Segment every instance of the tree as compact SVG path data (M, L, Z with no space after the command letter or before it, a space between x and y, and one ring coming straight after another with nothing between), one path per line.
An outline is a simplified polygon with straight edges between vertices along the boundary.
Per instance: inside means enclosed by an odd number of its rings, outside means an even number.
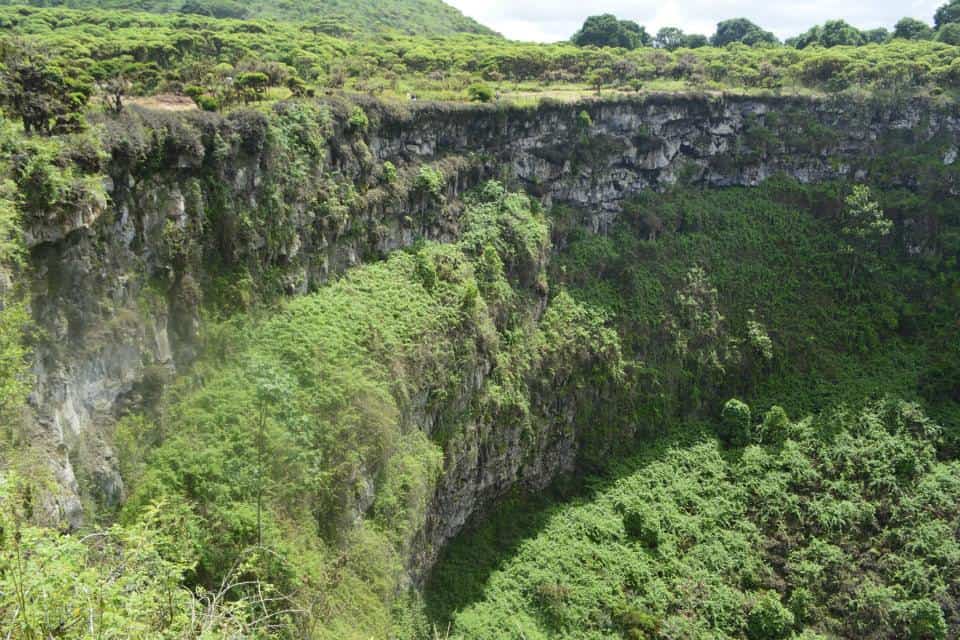
M614 75L613 69L608 68L600 68L591 72L588 77L588 81L597 94L600 95L604 86L610 83Z
M2 98L7 107L22 119L25 130L28 134L34 132L46 135L65 133L78 130L82 127L81 114L93 91L92 84L74 73L69 73L30 44L19 40L7 41L2 50Z
M846 206L842 231L844 235L855 241L875 241L889 234L893 226L893 222L886 218L879 204L873 197L871 189L865 185L855 185L851 193L845 200Z
M654 40L654 46L671 51L681 48L698 48L710 44L706 36L698 34L685 34L681 29L673 27L665 27L659 30Z
M836 46L860 46L868 42L866 35L858 29L842 20L827 21L823 26L815 26L799 36L788 42L799 50L815 44L828 48ZM884 29L871 34L873 41L885 42L889 33Z
M749 405L737 399L731 399L723 406L722 419L718 427L718 434L720 438L726 445L736 447L746 446L750 441L752 417Z
M104 93L104 97L110 110L118 114L123 111L123 99L130 91L132 84L123 74L109 78L102 86Z
M820 25L816 25L803 33L786 41L788 45L798 49L803 49L814 44L819 44L822 36L822 28Z
M794 615L782 604L778 595L774 592L766 592L758 597L747 617L747 637L751 640L778 640L791 636L791 630L794 624Z
M699 34L688 34L685 39L684 47L692 49L709 46L709 40L705 35Z
M151 83L156 72L155 66L137 63L131 55L123 55L115 58L101 61L91 70L91 75L97 80L97 87L109 109L115 113L120 113L123 109L123 99L134 90L135 84L142 87Z
M639 71L639 66L633 60L622 58L613 63L611 70L613 79L617 82L622 85L628 84L632 81L638 79Z
M764 416L763 421L759 429L762 440L764 444L778 443L783 441L787 437L790 424L790 420L788 415L784 409L777 405L773 405Z
M674 27L664 27L658 31L654 40L654 46L671 51L683 47L685 44L686 38L684 33L681 29Z
M294 97L304 97L312 95L312 91L305 81L298 76L294 75L288 78L285 83L286 86Z
M939 29L947 24L960 22L960 0L953 0L941 6L936 12L934 18L934 23L935 29Z
M745 18L735 18L718 23L716 32L711 39L711 44L720 47L736 42L740 42L752 46L757 44L768 43L773 44L778 42L776 36L770 32L762 29L756 24Z
M637 508L628 508L623 516L624 529L629 536L647 548L654 549L658 547L661 536L661 524L657 513L648 507L644 506Z
M674 296L675 312L665 318L665 329L672 338L676 355L683 361L688 377L687 401L693 406L699 403L702 395L701 390L715 383L725 373L725 365L733 356L731 342L726 331L726 321L720 310L719 294L705 270L698 265L689 269Z
M844 46L859 46L865 43L865 38L859 29L842 20L830 20L825 23L821 33L820 44L825 47Z
M245 72L238 77L235 84L236 89L241 98L245 102L249 102L261 99L265 93L269 85L269 78L265 73L259 72Z
M893 34L893 38L897 38L909 40L928 40L932 38L934 34L933 29L927 24L919 20L909 17L905 17L896 23Z
M17 417L30 391L29 379L27 375L28 351L23 330L29 325L29 315L25 307L18 298L17 292L8 287L0 286L0 424L6 425L0 433L0 438L12 435L4 432L11 431L18 422ZM20 218L14 189L8 184L0 188L0 269L9 269L22 264L25 253ZM2 125L5 138L13 125L5 121Z
M841 251L851 257L849 278L851 285L861 267L870 265L875 259L875 250L881 239L888 235L893 227L892 221L886 218L879 204L874 198L870 188L865 185L855 185L851 193L845 200L841 231L846 240L841 247Z
M935 39L939 42L956 46L960 46L960 22L956 23L949 23L942 26L936 33Z
M861 31L866 44L883 44L889 42L892 36L888 29L881 27L878 28Z
M572 38L572 42L577 46L616 47L632 50L642 46L648 46L652 45L652 39L643 27L632 21L622 20L611 14L600 15L588 17L583 26Z

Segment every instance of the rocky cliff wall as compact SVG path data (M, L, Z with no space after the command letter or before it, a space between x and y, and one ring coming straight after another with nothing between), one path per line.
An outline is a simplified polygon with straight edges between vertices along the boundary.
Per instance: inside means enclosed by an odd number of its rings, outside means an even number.
M39 432L47 441L63 490L52 515L78 524L83 516L78 496L85 492L106 505L122 500L124 490L111 447L112 423L127 411L148 408L165 381L188 367L202 342L205 316L242 312L272 297L305 293L361 261L374 260L423 238L445 241L458 237L459 193L493 177L520 186L545 203L573 205L584 210L584 222L599 233L608 228L628 195L682 181L710 186L752 185L781 172L804 181L876 175L907 186L938 179L938 170L955 162L960 144L960 114L920 101L897 105L797 99L696 96L650 96L523 108L426 104L405 108L362 102L366 118L357 119L355 106L334 102L323 107L281 104L270 113L242 112L226 116L134 112L98 124L110 158L103 166L106 197L93 197L28 219L34 317L40 330L34 367L37 382L31 400ZM457 532L472 512L519 482L542 487L559 471L572 468L576 457L575 401L543 409L550 425L526 451L520 433L479 424L467 429L461 450L452 452L418 544L418 565L429 565L438 547ZM430 431L443 414L427 415L410 406L409 419ZM490 364L477 367L478 387ZM943 183L944 194L956 194L956 185Z

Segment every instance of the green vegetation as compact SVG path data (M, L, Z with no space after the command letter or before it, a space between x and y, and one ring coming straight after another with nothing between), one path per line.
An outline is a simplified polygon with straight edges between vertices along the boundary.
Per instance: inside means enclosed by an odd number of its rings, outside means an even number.
M13 276L23 265L24 252L19 210L16 202L20 196L16 185L9 177L11 170L11 155L15 138L8 122L0 122L0 143L3 159L0 169L4 177L0 187L0 423L7 425L0 437L4 449L12 443L13 431L29 389L26 378L27 352L23 331L27 323L27 313L22 301L24 293L15 283Z
M313 23L211 17L195 13L138 13L126 11L2 6L0 10L0 52L4 66L4 101L9 112L43 131L75 128L83 111L121 111L131 98L165 94L191 96L203 110L229 109L236 104L337 91L365 93L395 100L419 99L476 100L491 94L521 101L541 94L577 97L593 86L631 92L644 89L750 92L755 91L834 93L844 91L902 95L953 93L960 87L956 22L943 23L935 37L926 38L915 23L902 23L896 39L860 31L838 20L816 28L785 46L773 43L770 34L744 18L721 22L708 47L706 38L666 27L652 39L641 26L609 16L592 17L574 39L575 43L540 44L518 43L483 34L456 34L434 38L397 34L352 38ZM470 88L490 87L479 94Z
M716 48L735 43L756 47L768 48L779 44L778 38L746 18L737 18L721 21L709 41L705 36L684 34L682 30L675 27L663 27L652 40L647 36L645 28L631 21L621 20L610 14L589 17L582 28L571 40L579 46L614 47L629 49L651 45L671 51L680 48L698 48L710 44ZM956 45L956 29L953 25L960 24L960 3L953 0L938 9L934 17L934 28L917 18L906 17L897 22L892 32L884 27L861 30L843 20L829 20L785 41L786 46L802 49L815 45L825 48L843 46L858 47L870 44L884 44L894 39L917 40L936 40Z
M642 46L647 47L652 44L652 39L645 29L633 21L621 20L610 14L588 17L583 26L572 38L572 42L578 46L611 47L632 50Z
M266 591L261 602L236 600L233 596L243 579L239 567L213 592L189 591L182 583L192 564L191 540L182 536L190 514L170 504L158 504L146 511L138 523L126 527L118 525L86 537L64 536L55 529L31 526L31 500L37 484L6 474L0 487L0 524L4 535L0 547L0 626L9 637L37 640L52 638L133 637L182 638L256 637L282 628L283 624L265 617L261 605L275 594Z
M794 423L777 408L752 425L755 437L733 449L724 449L703 425L687 425L646 446L643 454L615 465L606 476L591 483L588 496L531 513L524 504L493 516L470 538L454 545L430 593L430 605L453 614L450 638L745 638L759 640L834 638L945 639L954 625L960 575L960 465L937 459L941 429L915 405L885 399L858 409L842 408ZM472 580L482 580L483 593L476 593ZM496 545L515 549L504 558ZM524 540L510 540L527 526Z
M492 182L467 198L456 244L424 244L355 270L314 294L249 314L249 293L215 284L204 354L193 370L173 384L150 411L123 419L114 438L130 496L118 514L98 514L116 525L80 538L37 527L31 515L37 484L11 474L2 494L4 537L4 627L36 639L94 617L95 631L129 627L156 636L422 637L451 617L462 637L501 637L520 624L528 637L576 636L585 630L628 637L685 637L699 632L774 639L797 632L851 635L877 618L893 633L936 638L951 618L953 556L941 561L897 537L903 526L886 518L873 529L857 517L898 509L900 492L853 495L860 485L823 462L835 453L862 461L873 451L918 450L917 474L901 487L908 499L932 468L949 475L957 449L958 347L955 340L957 212L952 200L938 195L955 178L939 147L917 154L907 145L876 158L870 174L888 183L902 171L912 176L915 191L842 183L806 186L777 177L756 188L709 190L681 184L664 194L638 194L606 236L588 233L580 212L558 208L546 221L533 202ZM598 493L569 507L522 504L519 525L490 524L518 539L498 552L468 539L449 553L423 603L398 591L436 483L467 424L520 425L531 440L549 426L541 407L572 396L583 402L580 464L602 479L586 483ZM97 200L101 152L89 133L24 138L7 122L17 161L10 166L11 189L21 189L10 215L48 217L60 207ZM327 111L299 102L278 104L265 122L253 111L235 114L281 144L272 156L294 182L307 173L331 127ZM616 487L605 477L683 479L677 465L697 472L677 491L692 503L611 497L617 517L609 521L601 497ZM442 206L449 192L441 165L404 170L385 162L375 180L408 187L428 207ZM791 439L823 480L796 495L762 493ZM583 557L550 553L543 568L528 572L525 548L553 549L560 541L613 569L586 585L569 584L553 562L581 562ZM405 417L415 398L433 412L456 405L464 385L485 362L495 363L481 389L429 434ZM535 532L568 508L593 546L583 547L562 529L541 548ZM357 145L377 112L349 104L338 117ZM946 428L900 429L919 409L880 398L889 393L920 404ZM267 229L267 253L283 236L283 208L249 222ZM912 585L898 563L864 577L873 548L925 577ZM205 250L172 230L160 249L188 258ZM838 548L845 572L797 574L790 563L831 563ZM623 451L632 433L644 453L609 470L612 441ZM796 503L806 519L769 521L765 509ZM490 563L524 574L517 592L501 584ZM773 120L753 123L746 134L751 149ZM23 347L18 325L9 344L22 373ZM8 262L16 264L17 223L9 222ZM828 532L809 519L813 513L842 519ZM19 591L45 596L36 607L18 605ZM816 131L806 128L790 145L816 145ZM560 248L545 270L549 228ZM740 464L763 453L760 471ZM824 585L838 577L848 582L836 593ZM786 413L820 417L791 423ZM931 527L956 516L943 510ZM781 534L793 546L773 549ZM583 396L603 390L595 406ZM593 122L583 109L578 128Z
M762 44L774 44L778 41L773 34L764 30L746 18L735 18L718 23L716 32L711 39L711 44L716 47L721 47L733 43L740 43L750 46Z
M1 5L31 5L37 7L59 7L72 9L146 12L173 15L196 16L231 19L269 19L306 23L314 32L340 36L354 36L379 32L396 32L426 36L438 36L464 33L492 35L493 32L440 0L395 0L385 3L374 0L289 0L281 3L268 0L2 0Z
M957 358L954 324L957 243L951 231L911 259L900 247L913 220L924 218L955 230L957 210L911 193L837 184L807 186L776 179L752 189L703 190L685 187L637 199L606 237L584 233L574 211L555 211L555 232L567 248L553 263L554 277L584 306L601 309L620 333L628 368L627 393L616 410L639 429L641 454L612 465L591 460L597 476L558 494L558 501L526 499L481 520L450 547L428 587L424 617L455 638L686 638L690 637L803 638L831 637L942 638L953 628L960 556L956 552L958 469L956 462L960 375L944 363ZM920 403L943 421L943 430L924 415ZM815 415L791 423L790 415ZM919 404L890 399L890 393Z
M0 370L0 636L15 638L437 638L632 638L895 638L947 640L960 630L960 342L960 216L955 141L931 135L930 119L886 133L856 179L807 185L778 175L753 188L704 189L693 164L678 171L670 189L631 194L604 234L590 232L597 213L559 206L549 212L515 188L497 150L422 159L403 147L384 153L378 133L438 113L458 119L481 113L497 124L541 96L580 99L587 92L710 91L711 106L732 101L721 93L816 94L809 104L898 112L917 95L951 119L960 82L960 0L941 7L932 26L905 17L888 33L832 20L784 43L745 17L722 21L711 38L668 27L655 34L610 14L591 17L569 42L544 45L506 41L436 0L394 2L183 0L37 1L26 7L0 2ZM54 340L29 326L32 277L27 245L97 243L82 224L113 225L109 196L177 172L186 225L167 216L143 242L160 258L144 297L164 295L171 327L181 306L198 312L195 360L120 410L103 436L126 484L121 504L89 504L83 530L64 532L57 521L57 452L44 450L28 417L30 346ZM836 133L789 99L770 98L780 108L748 116L742 133L709 167L752 170L773 146L804 156L821 156ZM435 500L474 482L462 515L504 497L446 551L425 592L407 589L434 556ZM589 99L571 107L557 143L570 175L587 175L607 141L591 134L605 114ZM416 97L484 103L408 110L396 104ZM319 238L295 265L290 248L305 227ZM360 265L341 273L325 250L345 248ZM234 198L224 179L255 182L257 198ZM556 470L573 471L540 496L523 495ZM407 247L388 254L388 225L396 223ZM224 171L230 154L260 165ZM489 174L502 177L460 194Z
M487 103L491 101L494 97L494 91L489 85L481 83L470 85L467 90L468 95L471 101Z
M709 42L706 36L695 34L685 34L681 29L674 27L664 27L658 31L654 40L654 46L670 51L682 48L695 49L701 47L707 46Z
M944 229L956 229L957 213L954 206L904 190L872 190L840 184L808 186L774 178L758 188L714 190L681 187L663 195L645 194L628 205L618 224L604 237L584 232L576 211L557 210L554 224L566 249L554 262L555 280L564 283L575 298L610 315L622 336L627 357L642 362L636 422L667 421L701 407L718 416L723 401L734 396L765 408L778 403L795 415L826 410L840 401L858 402L880 391L935 404L948 396L927 386L941 375L942 363L957 356L952 335L957 242L954 232L939 233L936 240L908 240L911 220L928 220ZM877 158L877 176L906 162L906 157ZM925 250L910 260L901 242L920 242ZM921 193L935 193L937 179L931 174ZM919 165L908 169L914 177L924 175Z
M955 0L951 0L939 7L934 16L934 22L935 28L939 29L949 24L960 22L960 3Z
M892 37L911 40L924 40L931 39L934 34L933 29L927 24L919 20L912 18L903 18L895 25Z

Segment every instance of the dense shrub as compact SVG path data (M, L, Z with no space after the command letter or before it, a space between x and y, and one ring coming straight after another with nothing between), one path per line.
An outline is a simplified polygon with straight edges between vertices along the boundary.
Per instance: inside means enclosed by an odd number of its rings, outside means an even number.
M437 168L425 165L419 170L414 182L414 186L418 191L435 199L442 198L446 182L442 171Z
M781 602L779 596L774 592L766 592L758 597L752 606L747 617L747 637L751 640L781 640L790 636L794 621L794 616Z
M960 523L960 469L954 461L938 462L935 446L942 432L915 405L887 399L855 411L843 408L792 424L782 448L748 446L727 457L717 441L695 426L677 430L617 468L610 478L594 482L588 498L553 506L542 519L512 511L499 514L452 548L450 570L441 565L430 596L442 602L464 588L452 572L457 564L485 557L484 545L497 544L492 532L512 518L532 518L537 524L508 555L499 557L470 603L451 611L453 637L492 638L510 634L519 620L526 637L590 638L609 634L615 627L626 637L704 637L776 640L797 637L945 638L945 619L960 597L955 579L960 573L960 546L952 534ZM642 545L616 534L624 504L638 505L636 513L656 511L664 522L655 554ZM546 600L529 590L546 576L563 577L562 596ZM646 531L647 517L622 517ZM912 460L910 474L896 471L908 459Z
M556 209L553 233L566 248L553 259L552 272L570 296L610 317L621 332L624 354L640 365L627 371L625 383L633 393L604 418L643 422L642 454L585 483L584 494L571 500L527 503L493 515L454 543L427 593L427 609L442 628L451 619L454 637L498 638L520 629L526 637L800 637L949 637L958 593L954 576L960 569L954 533L960 525L957 497L955 374L936 353L956 353L951 297L936 282L957 279L952 259L912 260L882 244L870 244L870 269L859 269L851 291L848 256L836 249L901 216L911 219L933 217L953 229L953 216L927 197L916 200L897 190L852 190L848 184L805 186L774 180L750 190L682 188L639 197L605 236L580 231L576 211ZM565 598L551 602L548 616L529 594L530 581L553 582L564 575ZM926 298L934 300L907 337L888 320ZM947 421L943 431L915 405L892 400L864 401L891 393L915 399L924 388L926 405ZM630 625L631 613L648 615L643 624ZM695 424L679 425L677 415L695 416ZM607 426L595 416L591 432ZM901 161L882 158L877 167Z
M366 113L360 106L354 108L348 120L348 124L353 132L360 134L366 133L370 124L369 119Z
M200 95L195 98L196 103L203 111L213 112L219 110L220 106L219 102L215 97L207 95Z
M489 102L494 98L494 91L489 85L483 84L474 84L467 88L468 97L471 101L484 103Z
M731 399L723 406L719 435L723 442L731 446L743 447L751 440L752 419L750 407L738 399Z
M449 245L426 243L355 270L313 294L288 301L268 316L209 323L206 349L190 376L177 381L164 397L162 412L125 420L120 427L121 458L130 492L121 520L137 526L157 503L184 505L194 517L178 538L197 552L182 580L191 588L216 589L240 562L244 579L230 596L255 603L259 588L270 588L263 615L293 637L387 637L390 633L390 608L403 575L402 556L422 527L443 463L443 446L471 417L450 416L430 434L407 425L402 417L412 397L450 398L463 391L465 370L480 367L479 345L500 364L471 395L477 415L494 425L502 414L534 431L539 408L531 402L532 385L543 379L560 388L579 386L587 375L608 378L620 369L615 336L569 298L558 297L540 316L538 285L549 240L546 221L529 199L490 182L465 199L462 242ZM562 587L548 582L541 591L545 602L562 601Z

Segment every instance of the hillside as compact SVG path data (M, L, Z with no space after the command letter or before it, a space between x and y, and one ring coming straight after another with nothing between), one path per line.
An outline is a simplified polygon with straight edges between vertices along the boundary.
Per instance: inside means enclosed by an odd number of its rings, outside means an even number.
M492 31L440 0L284 0L277 2L266 0L1 0L1 5L29 5L37 7L57 7L81 9L125 10L167 14L178 13L203 15L212 17L248 19L257 18L311 23L333 35L348 35L365 32L399 31L403 33L430 37L464 33L493 35Z

